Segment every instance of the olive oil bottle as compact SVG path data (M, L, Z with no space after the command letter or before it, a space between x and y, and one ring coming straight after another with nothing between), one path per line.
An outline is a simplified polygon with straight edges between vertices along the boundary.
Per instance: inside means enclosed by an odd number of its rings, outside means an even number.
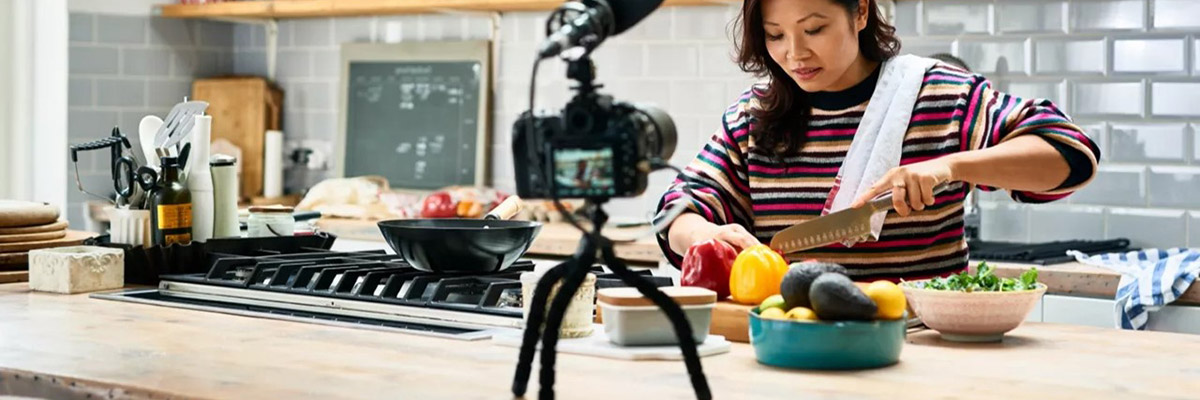
M192 204L190 192L181 181L179 176L181 168L176 157L161 157L161 172L163 176L159 188L153 193L151 210L154 241L155 245L164 246L175 244L187 244L191 242L192 214Z

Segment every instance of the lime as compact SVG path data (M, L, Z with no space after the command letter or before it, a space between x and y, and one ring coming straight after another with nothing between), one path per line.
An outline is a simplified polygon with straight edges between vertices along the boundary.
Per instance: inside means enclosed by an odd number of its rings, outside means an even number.
M759 308L760 312L763 311L774 308L778 308L782 310L786 309L786 304L784 299L782 295L778 294L767 297L760 305Z

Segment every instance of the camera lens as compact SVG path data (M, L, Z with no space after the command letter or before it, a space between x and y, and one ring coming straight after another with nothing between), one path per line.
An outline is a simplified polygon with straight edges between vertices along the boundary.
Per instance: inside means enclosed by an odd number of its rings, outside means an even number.
M647 119L648 126L646 138L648 156L655 156L659 157L664 161L669 160L673 154L675 150L677 142L677 131L674 122L665 111L655 106L647 104L634 104L633 107L642 115Z

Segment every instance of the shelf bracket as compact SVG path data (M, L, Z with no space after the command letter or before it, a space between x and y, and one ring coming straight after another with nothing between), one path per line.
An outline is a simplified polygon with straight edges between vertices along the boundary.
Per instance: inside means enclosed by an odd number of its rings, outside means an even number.
M268 81L275 82L276 78L277 64L278 36L278 24L276 19L269 19L265 21L264 27L266 51L265 50L267 75Z

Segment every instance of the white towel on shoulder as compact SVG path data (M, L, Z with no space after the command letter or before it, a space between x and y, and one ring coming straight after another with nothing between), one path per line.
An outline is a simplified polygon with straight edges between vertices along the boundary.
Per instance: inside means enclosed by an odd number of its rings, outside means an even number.
M826 203L822 215L848 208L859 195L867 191L890 170L900 165L903 142L927 70L935 64L937 60L911 55L901 55L884 62L878 81ZM871 217L871 240L877 240L887 212L881 212Z

